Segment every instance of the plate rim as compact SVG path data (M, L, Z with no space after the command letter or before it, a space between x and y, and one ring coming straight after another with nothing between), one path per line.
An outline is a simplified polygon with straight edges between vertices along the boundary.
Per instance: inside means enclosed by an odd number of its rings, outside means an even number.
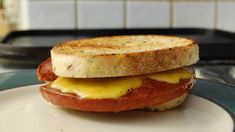
M0 93L1 92L5 91L19 88L25 86L31 85L42 84L42 82L38 81L36 74L36 70L22 70L20 71L15 71L3 73L0 73ZM192 94L190 91L190 94L200 97L209 101L217 105L227 112L230 116L232 118L233 124L233 132L235 132L235 113L231 112L233 111L225 105L218 102L218 100L214 98L215 99L208 98L210 97L203 96L194 92ZM199 82L205 82L209 84L218 85L223 86L228 89L229 88L234 89L235 91L235 86L218 82L215 81L198 78L196 78L196 84ZM1 77L5 76L9 76L8 81L15 81L12 79L21 77L23 76L19 76L22 75L27 75L22 77L25 78L23 80L23 82L19 82L15 84L9 85L11 86L5 86L5 87L3 86L7 84L5 83L1 83L2 82L2 78ZM23 73L25 74L22 74Z

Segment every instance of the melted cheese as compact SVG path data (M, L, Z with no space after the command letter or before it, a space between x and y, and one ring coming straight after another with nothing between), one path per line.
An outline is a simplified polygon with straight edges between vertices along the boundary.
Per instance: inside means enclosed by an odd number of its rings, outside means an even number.
M123 95L125 95L128 91L128 90L140 87L142 84L142 78L140 77L129 77L115 78L95 79L80 79L62 78L60 77L53 82L52 85L53 88L58 88L63 92L75 93L79 95L80 97L85 98L97 99L108 98L118 98Z
M163 72L146 75L142 76L124 77L113 78L91 79L84 79L66 78L60 77L55 80L51 85L51 87L59 89L63 92L68 93L75 93L81 97L82 98L96 99L113 98L113 99L118 98L124 95L129 91L136 88L140 87L144 78L149 78L154 80L167 82L170 83L179 83L180 78L181 79L185 79L190 78L192 77L192 73L186 69L184 68L179 68L181 69L177 69Z
M187 79L192 77L192 73L190 72L185 68L181 68L179 69L171 70L163 72L161 72L149 75L148 77L154 80L167 82L170 83L179 83L180 79Z

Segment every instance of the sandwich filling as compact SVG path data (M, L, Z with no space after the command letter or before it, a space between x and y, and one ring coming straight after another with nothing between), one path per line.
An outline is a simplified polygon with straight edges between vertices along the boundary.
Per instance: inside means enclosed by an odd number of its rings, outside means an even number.
M193 76L193 72L185 68L178 68L180 69L176 69L162 72L145 75L136 76L128 77L105 78L88 79L70 78L58 77L56 80L51 83L51 87L54 88L58 89L63 92L66 93L72 93L76 94L81 97L79 98L94 99L116 99L127 94L130 91L134 89L139 88L142 84L144 79L148 78L149 79L175 84L179 83L181 79L189 79Z

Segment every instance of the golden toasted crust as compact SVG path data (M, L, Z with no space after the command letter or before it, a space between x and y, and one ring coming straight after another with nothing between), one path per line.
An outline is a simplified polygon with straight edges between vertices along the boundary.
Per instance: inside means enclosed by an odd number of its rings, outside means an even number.
M190 65L196 63L199 59L199 49L197 44L193 40L179 37L168 36L152 35L138 35L134 36L124 36L102 37L90 39L77 40L65 42L61 44L56 45L51 51L52 62L53 70L57 76L66 77L88 78L101 77L108 77L127 76L145 74L156 72L164 71L181 67Z

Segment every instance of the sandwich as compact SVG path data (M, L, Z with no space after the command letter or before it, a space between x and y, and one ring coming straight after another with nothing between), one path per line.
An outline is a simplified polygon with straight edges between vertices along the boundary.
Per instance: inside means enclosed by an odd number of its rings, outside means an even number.
M40 87L40 93L44 99L53 104L61 107L83 111L96 112L116 112L132 110L140 110L163 111L175 108L183 102L192 88L195 82L195 76L193 68L189 66L195 63L199 60L199 48L196 42L187 38L173 36L151 35L131 35L127 36L110 36L68 41L55 45L51 50L51 57L44 61L38 66L37 73L39 80L46 83Z

